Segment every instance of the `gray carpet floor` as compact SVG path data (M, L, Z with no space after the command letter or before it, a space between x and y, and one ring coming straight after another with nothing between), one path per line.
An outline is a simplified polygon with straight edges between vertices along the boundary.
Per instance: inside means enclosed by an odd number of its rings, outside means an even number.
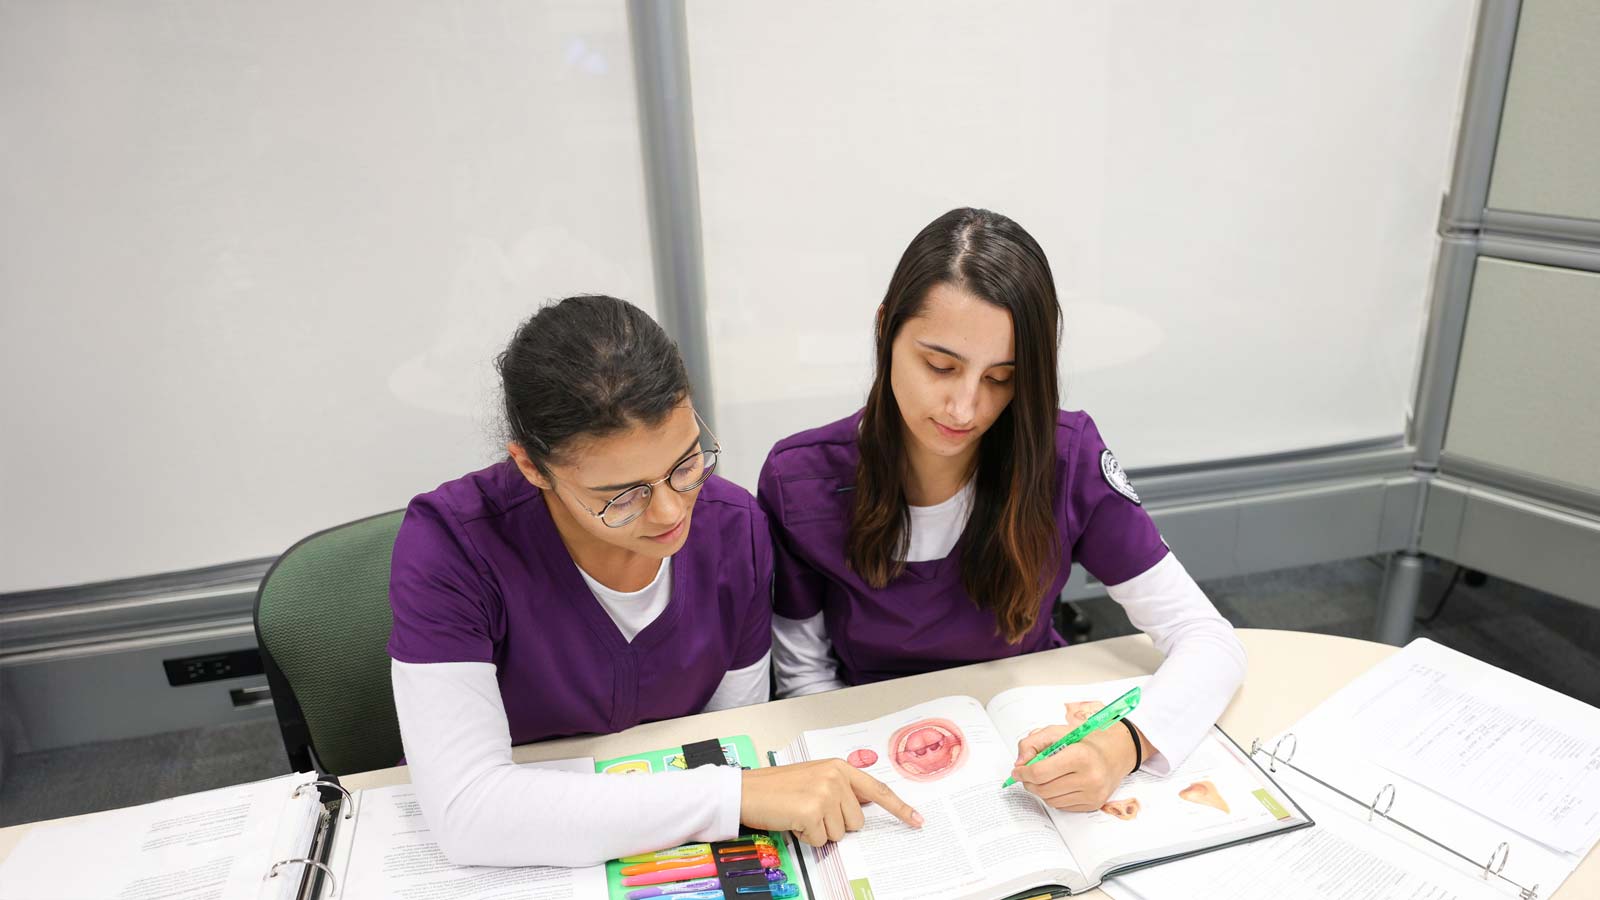
M0 826L119 807L284 774L289 770L275 723L269 720L21 754L8 761L0 789ZM1600 610L1492 578L1480 587L1458 582L1436 617L1416 629L1418 633L1596 706L1600 706ZM1370 636L1383 575L1380 561L1363 559L1209 582L1203 585L1220 610L1235 626L1300 630L1363 638ZM1091 640L1136 632L1119 606L1107 598L1080 604L1092 621ZM1455 567L1440 563L1428 571L1419 615L1427 617L1450 581Z

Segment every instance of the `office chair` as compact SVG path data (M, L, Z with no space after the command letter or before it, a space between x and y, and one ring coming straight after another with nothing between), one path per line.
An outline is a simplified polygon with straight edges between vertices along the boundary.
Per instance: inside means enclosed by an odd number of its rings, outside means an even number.
M351 522L310 535L289 548L270 568L257 591L254 613L255 631L285 747L292 769L340 775L397 765L403 754L390 680L390 662L386 649L392 623L388 586L392 548L404 511L394 511Z

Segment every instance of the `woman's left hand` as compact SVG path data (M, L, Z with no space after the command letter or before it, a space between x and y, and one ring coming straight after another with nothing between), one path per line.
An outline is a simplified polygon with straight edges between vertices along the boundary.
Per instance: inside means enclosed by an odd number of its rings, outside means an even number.
M1071 731L1072 726L1060 725L1034 729L1019 742L1017 761L1012 776L1028 790L1054 808L1066 811L1085 812L1096 810L1108 800L1135 764L1135 753L1127 728L1119 723L1092 733L1080 741L1031 766L1026 763L1051 744Z

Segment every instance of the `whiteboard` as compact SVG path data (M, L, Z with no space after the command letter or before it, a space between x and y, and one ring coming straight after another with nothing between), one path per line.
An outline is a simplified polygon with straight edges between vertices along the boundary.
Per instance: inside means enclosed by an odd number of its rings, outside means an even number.
M410 497L500 456L492 360L520 321L547 299L581 291L609 292L655 310L628 27L621 3L412 0L256 3L11 0L0 4L0 375L6 387L0 398L0 593L144 575L276 555L310 531L404 505Z
M1014 217L1038 239L1051 261L1064 311L1062 406L1089 410L1127 467L1211 462L1402 436L1419 358L1441 196L1446 188L1469 55L1474 7L1464 0L1318 2L968 2L864 3L843 0L782 4L693 0L688 18L715 398L729 475L750 486L769 447L787 434L842 416L861 405L871 372L871 321L900 254L920 227L955 206L984 206Z

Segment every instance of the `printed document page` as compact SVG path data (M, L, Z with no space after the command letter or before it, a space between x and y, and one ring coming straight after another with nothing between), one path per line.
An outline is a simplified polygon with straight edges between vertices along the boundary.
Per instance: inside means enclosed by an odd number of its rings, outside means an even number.
M339 877L339 896L345 900L382 897L397 900L602 900L608 895L604 865L580 868L455 866L448 861L423 820L413 787L408 784L364 790L357 794L358 809L353 828L346 828L339 853L348 857ZM525 764L534 767L594 774L594 759L584 758Z
M294 842L308 843L321 807L315 790L304 791L300 799L291 799L297 787L315 781L315 774L305 773L184 796L100 814L77 821L33 828L0 868L0 897L4 900L48 900L54 898L110 897L125 900L228 900L278 895L263 880L274 860L303 854L304 846L288 846ZM298 868L280 880L286 890L300 881Z
M1463 798L1464 804L1558 850L1583 854L1600 839L1600 710L1426 640L1418 640L1380 666L1382 689L1358 713L1363 730L1388 735L1376 758L1385 767L1444 796Z
M1346 685L1289 729L1282 749L1293 763L1366 804L1376 799L1386 785L1394 785L1391 815L1473 859L1489 860L1502 842L1510 848L1504 873L1525 885L1540 885L1541 896L1548 896L1575 870L1583 855L1555 849L1514 829L1508 822L1497 821L1481 805L1477 791L1459 791L1428 784L1430 772L1411 778L1380 763L1404 726L1387 718L1384 710L1400 669L1411 667L1413 647L1432 643L1420 640ZM1277 743L1276 737L1263 745L1269 749ZM1400 831L1378 822L1387 831Z

